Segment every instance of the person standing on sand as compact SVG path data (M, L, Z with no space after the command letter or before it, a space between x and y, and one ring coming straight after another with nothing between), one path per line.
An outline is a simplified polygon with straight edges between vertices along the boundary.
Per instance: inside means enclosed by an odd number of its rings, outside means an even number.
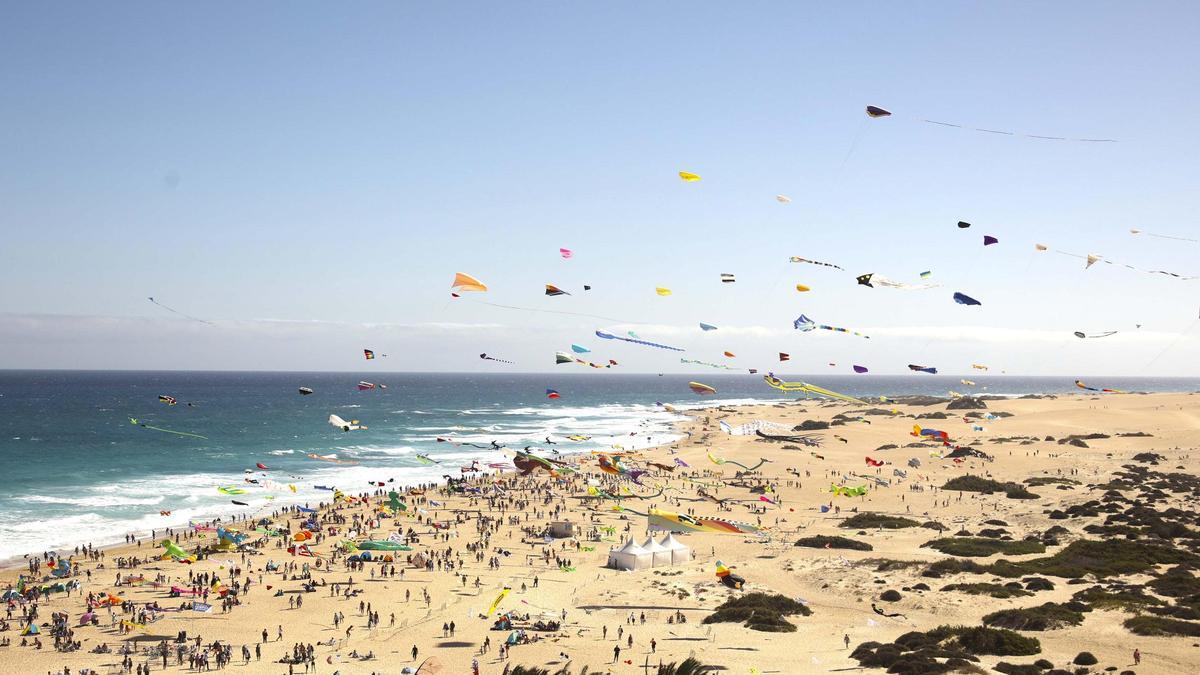
M1138 650L1136 647L1133 653L1134 665L1140 665L1141 655L1139 648Z
M411 652L412 656L412 660L415 662L417 658L419 652L418 648L415 644L412 648Z
M621 650L619 644L614 646L614 656L613 663L617 663L619 659Z
M850 639L848 635L849 634L844 634L843 639L845 646L846 649L849 649Z

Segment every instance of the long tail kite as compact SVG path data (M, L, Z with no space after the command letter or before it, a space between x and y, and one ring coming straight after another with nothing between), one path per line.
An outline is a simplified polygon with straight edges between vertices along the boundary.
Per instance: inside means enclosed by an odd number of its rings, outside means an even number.
M598 330L594 332L596 336L602 339L617 340L668 350L682 352L687 351L684 349L660 344L630 337L617 336Z
M804 445L810 447L820 447L821 443L821 436L814 434L786 435L779 435L767 434L760 430L755 430L755 435L767 441L793 443Z
M835 494L837 496L844 496L848 497L859 496L863 496L867 494L868 490L867 486L848 487L850 486L839 486L831 483L830 492Z
M807 316L803 314L793 321L793 328L807 333L808 332L817 329L827 330L835 332L841 332L856 335L868 339L870 336L842 327L837 327L828 325L818 324Z
M698 532L705 532L729 534L753 534L761 536L766 535L759 527L748 523L714 518L701 517L659 510L651 508L646 512L638 512L623 506L618 506L613 509L647 517L649 529L666 530L679 533Z
M843 268L835 264L807 259L796 256L791 256L788 262L797 263L806 263L820 266L824 266L844 271Z
M1082 339L1091 338L1102 338L1117 334L1120 331L1108 331L1090 335L1080 331L1076 331L1072 334L1078 338Z
M1032 139L1043 140L1097 143L1116 143L1116 139L1051 136L1023 133L1012 131L981 128L950 122L927 119L917 116L904 116L913 121L939 126L955 128L982 133L997 135L1020 137ZM864 109L868 118L877 119L894 116L892 112L880 107L869 105Z
M715 457L710 450L707 454L708 458L715 464L720 465L729 464L740 467L748 471L755 471L764 464L770 461L764 458L760 458L759 462L753 466L747 466L739 462L722 458Z
M1196 243L1200 242L1200 239L1190 238L1168 235L1147 232L1137 229L1131 229L1130 233L1134 235L1143 234L1151 237Z
M148 297L148 300L153 304L185 318L209 325L215 325L213 322L195 317L184 313L157 301L154 297Z
M480 358L484 360L489 360L501 363L510 364L515 364L512 361L493 357L490 356L485 353L481 353Z
M1086 390L1104 393L1129 393L1126 391L1108 388L1096 388L1085 385L1081 380L1075 380L1075 384L1078 388Z
M803 392L815 394L839 400L865 405L866 402L853 397L828 390L802 381L792 382L787 382L773 376L773 374L767 374L763 378L768 385L781 391L790 392Z
M705 366L717 369L732 370L739 370L741 369L722 364L718 364L704 361L682 358L681 358L679 363L686 364L692 364Z
M131 424L145 428L166 433L187 437L195 438L204 440L208 440L207 437L192 433L171 430L141 423L135 418L129 418Z

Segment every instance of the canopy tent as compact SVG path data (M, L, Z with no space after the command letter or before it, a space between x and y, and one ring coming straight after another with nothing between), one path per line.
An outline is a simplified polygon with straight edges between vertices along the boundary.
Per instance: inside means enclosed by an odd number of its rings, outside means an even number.
M608 567L620 570L638 570L653 567L653 554L647 551L636 543L631 536L622 547L609 552Z
M669 532L659 543L660 546L670 552L671 558L671 564L676 565L689 562L692 558L691 552L689 547L683 544L676 539L673 532Z
M671 551L660 544L652 536L648 535L641 547L646 551L651 554L652 567L666 567L672 565L672 555Z

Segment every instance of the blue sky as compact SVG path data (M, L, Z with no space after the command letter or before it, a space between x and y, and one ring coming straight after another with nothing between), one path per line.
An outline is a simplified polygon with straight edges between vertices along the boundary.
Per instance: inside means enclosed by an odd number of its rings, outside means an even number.
M158 3L10 5L0 15L0 149L0 368L348 369L360 367L362 346L388 353L394 370L479 370L481 351L518 361L520 370L551 370L554 351L582 342L631 371L684 371L675 354L594 340L595 329L629 330L689 349L686 356L766 369L786 350L797 373L861 363L880 373L906 372L910 362L966 373L973 362L1024 374L1200 374L1199 281L1181 281L1033 250L1034 242L1148 268L1200 275L1200 245L1129 234L1129 229L1200 238L1195 194L1199 57L1193 46L1200 10L1192 3L743 3L360 3L347 10L320 3L185 6ZM496 308L448 298L447 286L457 270L487 281L489 302L617 317L639 325ZM1038 134L1119 139L1105 144L1041 141L928 125L922 118ZM926 269L940 288L913 292L856 286L854 276L868 271L911 283ZM869 332L871 340L790 330L799 314ZM839 263L845 273L785 262L790 254ZM215 325L183 321L145 301L150 296ZM1074 330L1122 332L1104 340L1077 341ZM955 305L954 290L980 298L982 308ZM893 118L867 120L867 103L889 108ZM543 284L561 285L575 295L546 299ZM703 175L701 183L682 184L680 169ZM737 284L719 284L721 272L737 273ZM983 233L999 237L1000 245L982 248ZM722 327L702 335L699 320Z

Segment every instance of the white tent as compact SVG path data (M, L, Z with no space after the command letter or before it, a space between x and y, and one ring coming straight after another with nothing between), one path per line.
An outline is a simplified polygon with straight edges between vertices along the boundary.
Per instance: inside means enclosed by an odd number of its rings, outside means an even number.
M670 550L663 547L652 536L648 535L641 547L652 555L652 565L655 567L664 567L672 565L672 555Z
M675 565L689 562L692 558L690 548L680 542L675 538L673 533L669 532L659 543L661 547L669 551L671 556L671 563Z
M653 567L653 554L647 551L637 544L632 537L620 548L609 552L608 566L615 569L624 570L638 570Z

